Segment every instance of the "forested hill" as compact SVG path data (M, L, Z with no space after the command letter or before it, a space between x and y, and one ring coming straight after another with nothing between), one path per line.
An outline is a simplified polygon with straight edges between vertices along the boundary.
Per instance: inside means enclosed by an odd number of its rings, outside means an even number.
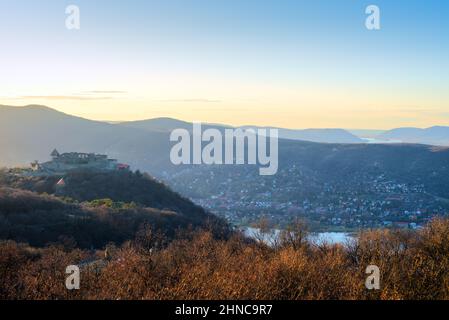
M212 228L219 237L227 233L226 223L174 192L164 185L145 174L129 172L102 172L82 171L69 173L65 176L31 177L22 175L10 170L2 170L0 174L0 239L10 239L26 242L36 246L42 246L55 242L68 241L79 247L101 247L110 242L119 243L133 239L141 229L148 225L164 234L169 238L175 234L178 229L197 228ZM66 186L57 189L56 184L63 177Z

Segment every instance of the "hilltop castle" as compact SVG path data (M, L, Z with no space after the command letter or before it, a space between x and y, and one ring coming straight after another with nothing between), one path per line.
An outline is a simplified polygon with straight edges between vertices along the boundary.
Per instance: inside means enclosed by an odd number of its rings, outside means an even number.
M81 169L86 169L102 171L127 170L129 169L129 165L119 163L114 159L109 159L107 155L96 154L92 153L81 153L73 152L60 154L55 148L51 154L52 160L47 162L41 163L37 161L31 163L31 167L34 172L44 174L63 174L69 171Z

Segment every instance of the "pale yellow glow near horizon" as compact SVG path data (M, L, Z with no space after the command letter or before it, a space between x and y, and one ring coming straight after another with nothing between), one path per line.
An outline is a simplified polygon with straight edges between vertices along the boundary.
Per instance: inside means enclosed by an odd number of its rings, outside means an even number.
M434 92L426 92L412 89L392 93L387 91L339 87L334 88L322 86L318 87L303 85L292 86L234 83L192 83L188 86L183 84L183 79L179 79L177 84L172 82L170 86L155 82L142 86L134 85L134 91L104 90L91 91L71 89L57 92L39 88L25 93L8 96L0 95L0 104L18 106L34 104L44 105L65 113L93 120L106 121L130 121L164 117L169 117L191 122L195 121L235 125L247 125L270 126L301 129L307 128L389 129L406 126L425 127L437 125L449 125L449 94L442 94L438 91Z
M204 101L193 98L181 100L110 99L104 100L67 100L59 98L49 99L37 98L29 99L0 100L0 104L18 106L34 104L44 105L62 112L87 119L112 122L141 120L162 117L168 117L191 122L195 121L226 124L235 126L242 125L272 126L295 129L314 128L386 129L409 126L420 127L428 127L436 125L449 125L449 115L441 108L422 108L418 106L398 107L393 104L382 108L375 103L346 103L344 108L339 106L324 104L326 101L307 102L307 108L305 102L267 101L250 101L238 100L230 102L216 100Z

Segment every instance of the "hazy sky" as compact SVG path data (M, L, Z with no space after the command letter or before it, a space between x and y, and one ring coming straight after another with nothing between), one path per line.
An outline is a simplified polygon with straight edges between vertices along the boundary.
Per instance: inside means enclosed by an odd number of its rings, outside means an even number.
M0 0L0 104L12 105L43 104L68 113L99 120L130 120L166 116L187 120L242 124L272 125L295 128L320 127L368 128L383 129L402 126L416 126L449 125L449 1L381 0L362 1L352 0L305 1L293 0L160 0L156 1L56 0ZM365 8L372 3L380 7L382 30L370 31L365 28ZM78 32L65 28L65 7L70 4L78 5L81 12L81 28Z

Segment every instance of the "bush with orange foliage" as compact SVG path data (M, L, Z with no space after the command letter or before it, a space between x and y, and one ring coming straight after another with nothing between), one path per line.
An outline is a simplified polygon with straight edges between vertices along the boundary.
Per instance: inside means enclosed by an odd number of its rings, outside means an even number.
M236 234L228 240L217 240L209 231L195 232L181 235L169 244L158 245L160 237L149 230L143 231L136 239L112 250L108 259L100 259L101 252L94 253L86 251L65 249L61 246L42 249L35 249L12 242L5 242L0 245L0 276L2 280L0 295L1 299L275 299L449 299L449 220L436 219L417 232L380 230L361 233L355 242L345 245L315 245L304 240L303 233L296 237L292 234L271 247ZM83 267L81 273L81 289L72 291L65 289L65 266L93 258L102 260L99 267ZM381 270L381 289L369 291L365 288L366 266L376 264Z

